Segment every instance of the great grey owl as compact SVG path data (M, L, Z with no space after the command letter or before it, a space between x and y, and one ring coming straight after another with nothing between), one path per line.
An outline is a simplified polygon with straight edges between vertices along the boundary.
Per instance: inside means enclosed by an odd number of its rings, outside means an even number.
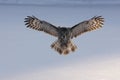
M58 38L51 46L51 48L54 48L58 53L63 54L67 54L72 51L76 51L74 50L78 47L76 45L72 43L71 39L75 38L73 37L77 37L77 36L82 34L83 33L90 31L95 30L102 27L104 20L105 19L101 16L95 16L88 20L86 20L77 24L72 27L57 27L43 20L41 20L37 18L34 16L27 16L27 18L25 18L25 25L27 25L27 27L40 31L43 31Z

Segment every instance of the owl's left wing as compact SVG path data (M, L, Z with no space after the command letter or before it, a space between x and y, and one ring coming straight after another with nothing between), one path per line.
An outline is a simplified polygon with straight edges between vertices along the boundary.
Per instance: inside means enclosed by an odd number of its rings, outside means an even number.
M71 31L72 37L72 38L74 37L78 37L77 36L82 34L82 33L90 31L95 30L102 27L104 20L105 19L100 16L95 17L97 16L94 17L90 19L77 24L78 25L73 26L71 29L72 33Z
M40 20L34 16L27 16L27 19L26 17L24 23L25 21L25 25L27 25L27 27L40 31L43 31L47 33L56 37L58 37L58 28L55 26L45 21Z

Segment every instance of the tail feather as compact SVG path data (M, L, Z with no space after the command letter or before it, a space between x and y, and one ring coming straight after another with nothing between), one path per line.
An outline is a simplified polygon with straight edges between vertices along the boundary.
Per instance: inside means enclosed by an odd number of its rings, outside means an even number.
M51 48L52 48L61 54L67 55L68 54L71 52L74 52L76 50L77 46L72 43L72 41L69 41L67 45L68 46L61 46L61 44L58 40L54 42L51 46Z

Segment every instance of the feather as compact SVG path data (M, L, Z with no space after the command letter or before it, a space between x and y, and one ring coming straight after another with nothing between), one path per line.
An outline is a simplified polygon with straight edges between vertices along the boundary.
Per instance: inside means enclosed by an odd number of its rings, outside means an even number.
M72 34L71 38L76 37L79 35L81 35L83 33L94 30L101 28L103 24L104 20L105 19L101 17L103 16L98 16L96 17L97 16L94 17L89 20L84 21L77 24L71 28L71 34Z
M59 54L63 54L66 55L70 53L71 51L74 52L77 48L77 46L73 44L71 40L67 43L67 46L61 46L61 42L58 40L54 42L51 46L51 48L52 48L58 52Z
M58 37L58 28L55 26L45 21L40 20L34 16L27 16L27 19L26 17L24 23L25 21L25 25L27 25L27 27L40 31L43 31L47 33L56 37Z

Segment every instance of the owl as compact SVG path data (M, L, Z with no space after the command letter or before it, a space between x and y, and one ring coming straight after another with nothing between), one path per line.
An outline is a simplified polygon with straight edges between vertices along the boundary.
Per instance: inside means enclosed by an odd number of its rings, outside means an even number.
M60 54L64 54L65 55L71 53L69 52L74 52L77 48L77 47L72 41L72 39L86 32L87 32L98 29L102 27L104 22L104 18L101 16L95 16L87 20L81 22L71 27L64 27L56 26L46 21L42 20L39 19L34 16L28 16L24 19L26 20L24 21L26 26L29 28L40 31L44 31L44 32L49 34L55 37L57 37L57 40L53 43L51 44L51 48L52 48Z

